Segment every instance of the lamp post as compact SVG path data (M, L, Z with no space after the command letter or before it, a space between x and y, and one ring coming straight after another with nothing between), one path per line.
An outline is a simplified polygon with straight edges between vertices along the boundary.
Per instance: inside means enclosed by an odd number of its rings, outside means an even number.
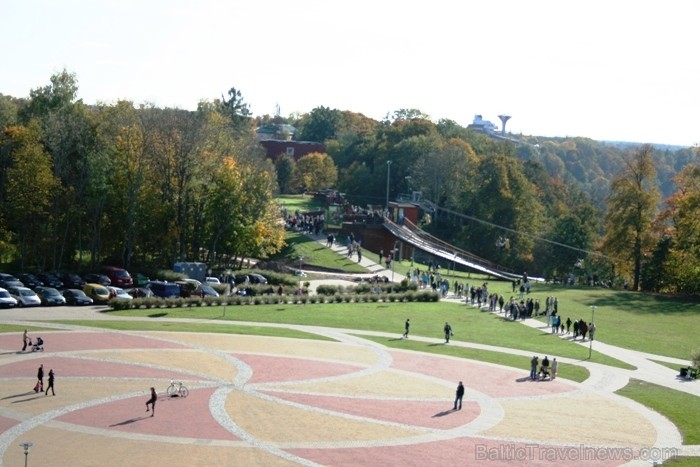
M593 339L590 338L590 333L589 335L589 360L591 359L592 353L592 345ZM591 306L591 324L594 323L594 314L596 307L597 306Z
M299 257L300 265L298 273L300 278L299 281L299 290L302 291L302 284L303 276L302 269L302 265L304 257L302 256Z
M388 211L389 198L390 178L390 169L392 162L393 161L389 160L387 162L387 170L386 191L386 197L385 210Z
M28 457L29 450L33 445L33 443L29 442L24 442L19 445L24 449L25 461L24 465L27 467Z

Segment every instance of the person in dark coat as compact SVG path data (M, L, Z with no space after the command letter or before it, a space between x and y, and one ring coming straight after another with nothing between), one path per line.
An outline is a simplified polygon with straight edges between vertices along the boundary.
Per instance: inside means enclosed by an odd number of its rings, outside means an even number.
M35 392L38 392L43 390L43 379L44 375L43 364L40 364L40 367L38 368L37 377L38 380Z
M454 410L461 410L462 406L462 400L464 395L465 389L463 385L462 381L460 381L457 387L455 400L454 405Z
M451 325L447 322L446 321L444 328L445 339L445 343L449 343L450 337L453 335Z
M53 397L54 395L55 397L54 383L55 375L52 368L49 372L48 375L48 384L45 393L45 395L49 395L48 394L49 389L51 389Z
M407 338L409 333L410 325L410 319L407 319L405 323L405 331L403 335L404 338Z
M149 403L151 406L151 417L153 417L155 412L155 404L157 400L157 394L154 387L150 388L151 393L151 397L146 403L146 408L147 406L146 412L149 412Z

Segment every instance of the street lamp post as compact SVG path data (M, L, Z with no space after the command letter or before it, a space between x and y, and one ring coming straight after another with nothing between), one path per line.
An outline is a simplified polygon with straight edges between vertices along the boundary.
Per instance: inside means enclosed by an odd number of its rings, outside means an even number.
M591 359L592 353L592 344L593 340L590 336L590 333L589 335L589 360ZM595 323L594 322L594 314L596 307L597 306L591 306L591 324Z
M25 443L20 443L20 446L24 449L25 461L24 465L27 467L28 457L29 450L33 445L33 443L29 442L23 442Z
M387 170L386 191L386 195L385 210L388 211L389 199L390 178L390 169L392 162L393 161L389 160L387 162Z

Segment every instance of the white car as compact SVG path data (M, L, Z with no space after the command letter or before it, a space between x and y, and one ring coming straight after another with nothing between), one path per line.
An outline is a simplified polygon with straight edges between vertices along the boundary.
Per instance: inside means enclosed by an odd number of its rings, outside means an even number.
M15 298L19 307L30 306L41 306L41 300L39 296L32 290L26 287L11 287L7 289L7 290L12 297Z
M17 304L17 300L11 296L7 290L3 288L0 288L0 308L14 308Z
M133 297L129 294L123 289L118 287L109 286L107 287L110 291L110 296L111 294L113 299L114 298L120 300L133 300Z
M220 280L218 278L214 277L206 277L205 280L206 283L213 284L220 284Z

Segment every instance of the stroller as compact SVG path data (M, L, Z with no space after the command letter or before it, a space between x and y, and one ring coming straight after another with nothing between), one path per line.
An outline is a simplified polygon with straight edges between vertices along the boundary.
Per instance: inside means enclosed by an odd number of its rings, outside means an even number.
M43 348L44 343L43 339L41 337L37 337L36 341L33 343L32 348L32 352L40 351L44 352L44 346Z

